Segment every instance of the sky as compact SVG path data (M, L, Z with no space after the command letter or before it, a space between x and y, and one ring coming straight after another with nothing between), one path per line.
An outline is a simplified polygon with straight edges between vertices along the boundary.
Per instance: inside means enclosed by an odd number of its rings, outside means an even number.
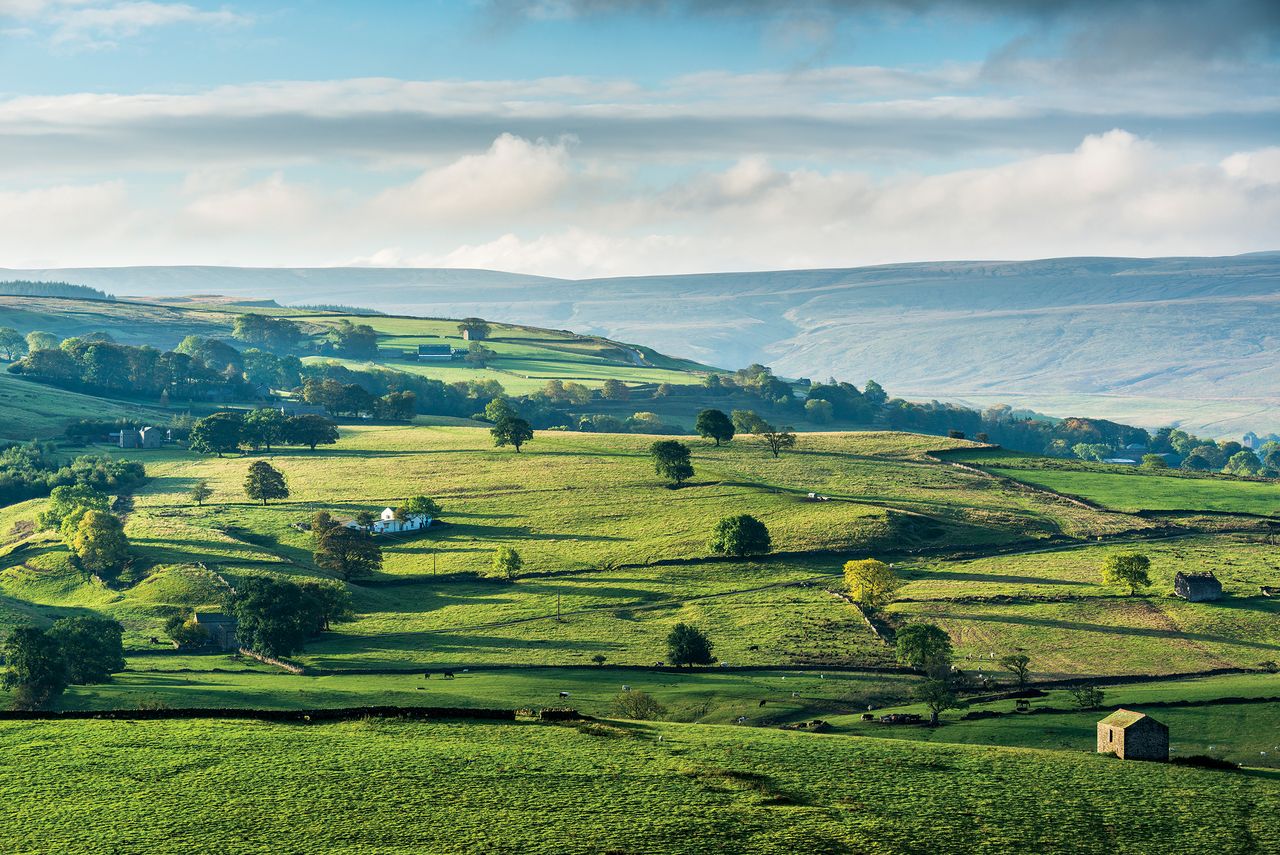
M851 266L910 261L1104 255L1220 255L1280 249L1280 2L1271 0L800 0L782 4L760 0L500 0L262 3L141 0L0 0L0 268L179 264L474 267L571 277Z

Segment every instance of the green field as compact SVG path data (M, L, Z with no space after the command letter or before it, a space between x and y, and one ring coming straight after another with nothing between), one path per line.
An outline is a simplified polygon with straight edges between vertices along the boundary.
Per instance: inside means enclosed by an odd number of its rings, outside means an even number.
M0 848L14 853L46 851L51 839L64 851L184 851L215 841L226 852L686 852L692 849L746 852L1194 852L1249 853L1280 847L1280 785L1272 772L1227 773L1048 751L933 745L707 725L552 725L367 721L344 724L284 725L236 721L0 723L4 787L0 791Z
M182 851L214 838L225 851L661 852L687 850L692 839L709 851L1258 851L1276 846L1280 704L1207 701L1280 696L1280 677L1263 671L1280 659L1280 600L1260 591L1280 583L1272 526L1274 483L1144 472L986 451L969 442L885 431L807 432L776 460L750 435L720 447L688 435L696 475L677 491L654 475L647 435L539 431L521 453L493 447L489 431L465 419L421 417L413 425L344 424L336 446L204 458L176 446L129 455L145 462L149 479L121 503L134 558L126 584L111 587L82 573L55 532L31 532L43 499L0 509L0 630L82 614L106 614L124 625L127 668L107 684L71 687L54 705L64 710L208 707L306 709L371 705L528 708L569 705L603 721L575 726L374 720L310 726L236 721L0 722L0 755L11 768L0 821L0 851L132 851ZM348 584L355 615L312 640L295 658L309 673L292 675L244 656L177 651L158 640L169 615L218 606L230 587L255 574L321 579L303 523L321 509L343 518L392 506L421 493L442 503L442 521L420 536L381 536L383 570ZM1119 762L1091 754L1096 711L962 719L966 711L1012 712L1012 699L983 700L1010 680L994 662L1008 653L1027 653L1034 682L1101 677L1165 678L1107 688L1107 706L1193 702L1150 711L1172 728L1174 755L1211 754L1258 768L1236 773ZM375 363L448 381L492 377L514 392L533 391L552 376L585 384L695 382L709 369L569 332L498 325L490 345L499 354L486 370L382 358ZM881 623L935 622L948 632L971 689L938 729L863 723L866 710L909 709L922 677L897 668L893 651L843 597L842 563L867 556L891 561L902 582ZM137 408L0 376L5 436L55 435L68 418L139 415ZM28 309L69 334L99 323L121 334L171 318L175 329L224 335L240 306L189 304L173 308L105 304L68 319L38 302ZM748 512L769 526L773 554L729 561L711 554L708 538L719 519ZM458 341L454 321L353 316L378 328L385 349ZM715 666L677 671L661 666L667 633L679 622L700 626L714 642ZM1102 583L1102 561L1124 549L1151 557L1151 583L1133 596ZM246 467L262 458L285 473L292 495L264 506L243 496ZM1171 596L1176 571L1214 571L1226 598L1195 604ZM665 709L658 724L611 722L622 687L651 694ZM518 548L525 566L515 582L489 575L495 547ZM652 403L670 423L689 424L694 398ZM340 316L271 309L297 317L316 333ZM777 730L815 718L832 725L827 735ZM1072 707L1064 690L1052 687L1034 706ZM599 402L623 418L650 402ZM202 508L187 497L201 479L214 490ZM1186 675L1216 668L1252 671L1197 681ZM64 447L66 456L112 449Z

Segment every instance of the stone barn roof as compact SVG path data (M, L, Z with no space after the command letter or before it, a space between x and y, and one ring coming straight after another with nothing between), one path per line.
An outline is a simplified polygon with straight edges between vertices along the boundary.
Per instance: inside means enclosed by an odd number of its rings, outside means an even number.
M1113 727L1124 729L1129 727L1149 717L1147 715L1139 712L1125 709L1119 709L1103 719L1100 723Z

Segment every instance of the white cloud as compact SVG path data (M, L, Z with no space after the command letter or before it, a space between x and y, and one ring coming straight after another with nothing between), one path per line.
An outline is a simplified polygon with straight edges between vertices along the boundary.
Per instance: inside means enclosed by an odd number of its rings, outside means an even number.
M89 0L0 0L0 18L16 19L28 25L10 34L35 35L42 29L47 31L51 44L72 49L97 49L117 46L119 40L132 38L152 29L181 25L222 28L245 26L251 22L250 17L227 8L205 9L189 4L151 0L128 0L124 2L100 3Z
M45 266L65 263L70 248L89 257L96 253L109 251L112 243L134 233L138 218L130 211L126 186L121 180L85 185L63 185L15 191L0 191L0 219L5 225L0 232L0 263L27 266Z
M235 174L217 174L205 173L189 176L183 187L197 196L183 208L184 219L183 227L198 235L213 232L268 232L281 229L298 230L309 228L327 207L319 195L306 188L286 182L283 173L275 172L263 180L252 184L240 186L235 184Z
M384 191L372 203L374 211L386 216L426 221L486 220L530 211L551 204L571 179L571 168L565 139L553 144L543 140L531 141L504 133L484 153L465 156L445 166L425 171L409 184Z

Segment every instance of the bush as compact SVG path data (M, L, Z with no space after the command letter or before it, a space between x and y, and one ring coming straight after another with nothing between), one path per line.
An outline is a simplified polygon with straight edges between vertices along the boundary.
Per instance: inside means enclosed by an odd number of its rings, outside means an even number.
M736 556L743 556L768 553L771 547L771 538L767 527L755 517L748 515L740 515L721 519L717 525L709 545L712 553Z
M623 718L638 720L655 720L660 719L666 715L667 709L648 693L641 691L624 691L615 696L613 704L616 713Z

